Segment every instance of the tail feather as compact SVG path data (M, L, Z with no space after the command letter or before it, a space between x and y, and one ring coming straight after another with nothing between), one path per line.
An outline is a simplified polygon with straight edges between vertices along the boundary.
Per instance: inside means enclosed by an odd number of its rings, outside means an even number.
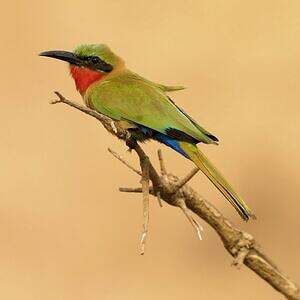
M250 217L255 218L255 216L250 209L237 193L233 189L217 169L213 165L203 153L198 149L196 145L186 142L180 142L180 146L187 155L196 165L208 178L215 186L225 197L237 211L243 219L247 221Z

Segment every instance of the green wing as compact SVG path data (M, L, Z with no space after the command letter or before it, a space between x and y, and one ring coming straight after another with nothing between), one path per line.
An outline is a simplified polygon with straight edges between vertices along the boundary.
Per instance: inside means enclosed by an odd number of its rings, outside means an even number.
M139 124L155 130L161 133L169 135L170 131L174 132L180 136L180 132L198 141L209 144L219 141L214 136L201 127L183 111L176 106L174 102L170 100L163 90L156 85L148 81L144 81L127 73L127 74L116 76L91 87L86 95L88 102L92 103L95 110L116 120L124 120Z

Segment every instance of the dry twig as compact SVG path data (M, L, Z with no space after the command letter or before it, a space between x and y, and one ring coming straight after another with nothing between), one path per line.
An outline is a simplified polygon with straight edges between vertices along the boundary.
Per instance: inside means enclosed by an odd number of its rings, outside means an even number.
M178 200L178 204L181 209L188 220L194 228L195 229L198 236L200 240L202 240L201 231L203 231L203 228L194 218L191 211L187 208L185 203L184 199L180 198Z
M125 165L130 169L136 173L137 174L141 176L142 176L142 172L141 172L132 166L130 164L126 162L126 160L122 158L119 154L112 150L113 149L108 148L108 150L111 154Z
M168 173L167 172L164 161L161 149L158 149L158 155L160 167L161 175L164 176Z
M194 168L183 178L177 181L174 191L175 194L178 190L179 190L187 183L198 173L199 169L199 168L196 167Z
M143 201L143 218L144 216L142 233L140 243L140 253L142 256L145 252L145 245L148 232L149 224L149 160L147 156L142 162L141 160L142 177L141 181L142 185Z
M220 237L226 250L235 258L234 264L240 266L243 264L251 269L274 288L285 296L288 300L300 300L300 291L298 286L281 271L277 267L261 249L261 248L251 235L236 228L211 204L200 196L197 192L187 185L188 180L180 180L175 176L171 174L167 174L167 180L163 180L164 175L160 177L149 160L149 177L152 183L152 188L148 191L155 196L158 192L160 196L166 203L174 206L181 207L183 201L186 207L205 221L213 228ZM128 133L117 125L111 119L96 112L66 99L60 94L56 92L59 99L51 103L64 103L80 110L92 116L100 121L107 130L119 138L126 141L128 138ZM139 145L137 144L132 148L138 155L140 162L143 162L147 156ZM140 189L126 189L122 188L122 191L131 192L140 192ZM165 172L162 167L161 171ZM144 187L143 191L147 190Z
M119 190L120 192L133 193L142 193L142 188L140 187L134 188L120 187ZM149 190L150 192L150 189Z

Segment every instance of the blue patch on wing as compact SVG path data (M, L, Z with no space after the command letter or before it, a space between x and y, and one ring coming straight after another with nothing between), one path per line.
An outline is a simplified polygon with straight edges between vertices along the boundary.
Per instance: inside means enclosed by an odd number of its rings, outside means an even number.
M140 131L143 135L145 139L146 140L150 138L162 143L176 151L185 157L189 159L189 158L186 154L181 148L180 145L180 141L174 138L158 132L157 131L142 125L138 125L138 127Z
M166 135L160 133L156 133L153 138L162 143L170 147L182 155L187 158L189 158L186 154L181 148L180 146L180 142L179 141L169 137Z

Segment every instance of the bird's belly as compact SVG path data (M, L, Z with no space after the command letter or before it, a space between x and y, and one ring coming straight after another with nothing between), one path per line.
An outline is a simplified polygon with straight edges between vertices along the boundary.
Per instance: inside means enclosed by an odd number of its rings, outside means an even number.
M148 131L146 133L141 127L141 126L135 124L125 120L121 120L119 121L115 121L116 124L123 129L128 131L133 138L137 141L143 142L150 138L151 136Z

